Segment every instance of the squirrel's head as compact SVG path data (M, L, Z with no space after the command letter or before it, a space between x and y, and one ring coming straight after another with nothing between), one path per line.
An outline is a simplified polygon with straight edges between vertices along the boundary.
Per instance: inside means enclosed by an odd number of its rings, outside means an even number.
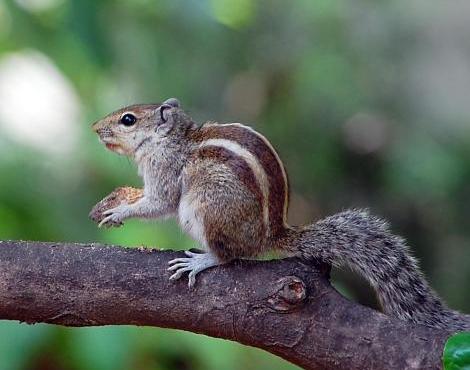
M110 114L93 124L93 129L99 136L101 141L105 144L107 148L119 154L132 156L141 148L146 144L152 141L157 141L166 137L173 133L178 133L188 125L193 123L191 121L182 110L177 99L171 98L160 104L142 104L129 106L118 110Z

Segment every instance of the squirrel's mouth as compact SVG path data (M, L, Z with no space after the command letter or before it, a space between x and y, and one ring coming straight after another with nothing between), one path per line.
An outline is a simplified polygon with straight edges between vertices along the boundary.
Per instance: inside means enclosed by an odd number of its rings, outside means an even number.
M104 144L108 150L109 150L120 155L128 155L128 154L125 148L124 148L119 144L107 142L104 142Z
M102 144L104 144L107 149L115 153L124 155L127 154L125 150L126 149L122 147L120 143L116 143L116 139L115 141L112 136L104 136L104 137L100 135L99 139Z
M119 144L113 143L107 140L111 139L109 138L111 137L107 136L104 137L100 135L99 140L100 140L102 144L104 144L106 148L112 151L116 151L120 146Z
M106 148L112 151L115 151L121 147L117 144L107 143L105 143Z

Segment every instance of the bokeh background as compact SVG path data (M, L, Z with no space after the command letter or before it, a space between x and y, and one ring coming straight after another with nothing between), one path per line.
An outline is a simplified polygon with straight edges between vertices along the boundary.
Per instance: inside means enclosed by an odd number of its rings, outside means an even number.
M118 107L137 102L157 102L175 95L197 121L211 120L248 122L271 139L289 169L292 192L290 222L302 224L349 207L366 207L391 221L394 231L406 237L434 288L454 308L470 312L470 1L441 2L436 0L398 1L299 0L290 3L279 0L167 0L0 0L0 239L27 239L49 241L102 242L133 246L141 245L178 248L194 247L194 243L181 234L175 222L129 222L119 230L100 230L86 217L92 205L118 185L141 185L132 162L105 150L89 128L92 122ZM75 329L1 321L0 326L0 370L60 370L292 369L296 368L264 352L233 343L182 332L152 328L118 327ZM335 285L350 298L375 307L373 294L363 281L347 272L336 272Z

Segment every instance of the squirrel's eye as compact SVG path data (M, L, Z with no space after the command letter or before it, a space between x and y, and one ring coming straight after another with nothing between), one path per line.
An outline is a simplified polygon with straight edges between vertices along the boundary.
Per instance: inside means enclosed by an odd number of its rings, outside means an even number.
M135 123L137 119L133 114L127 113L121 117L121 118L120 122L126 126L131 126Z

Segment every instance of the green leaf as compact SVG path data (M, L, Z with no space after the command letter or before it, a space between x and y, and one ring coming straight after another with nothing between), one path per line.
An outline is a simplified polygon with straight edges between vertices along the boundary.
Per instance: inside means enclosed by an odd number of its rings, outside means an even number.
M444 370L470 370L470 332L462 332L454 335L449 338L446 343L444 350L443 358Z

